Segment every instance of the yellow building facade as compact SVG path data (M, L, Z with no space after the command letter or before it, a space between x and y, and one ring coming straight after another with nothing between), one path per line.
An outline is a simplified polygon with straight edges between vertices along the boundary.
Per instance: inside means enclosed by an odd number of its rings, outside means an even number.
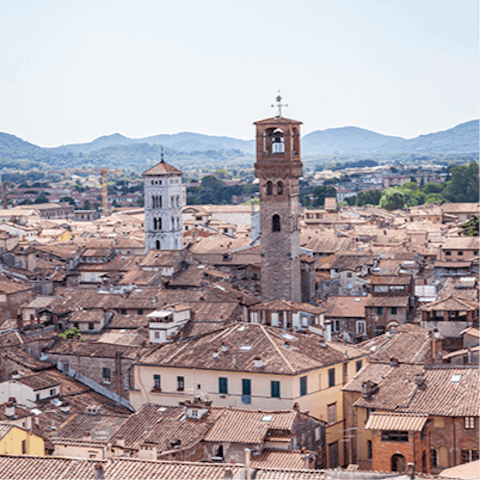
M0 427L0 454L5 455L26 455L45 456L44 440L43 438L24 429L13 425L3 424Z

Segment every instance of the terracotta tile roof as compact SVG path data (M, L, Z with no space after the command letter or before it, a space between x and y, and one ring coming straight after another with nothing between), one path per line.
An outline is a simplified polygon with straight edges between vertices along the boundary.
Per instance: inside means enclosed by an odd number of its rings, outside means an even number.
M270 124L274 125L281 124L303 124L303 122L295 120L280 116L275 116L277 117L273 117L266 119L254 122L254 125L270 125Z
M367 297L363 296L356 297L354 296L336 296L330 295L324 305L326 310L325 317L340 318L364 318L366 314L365 311L365 307L367 304Z
M229 408L224 410L222 414L210 429L204 437L204 442L216 442L250 444L262 444L267 434L268 430L291 430L298 413L292 410L282 411L252 411L240 409L233 409Z
M422 431L428 419L428 415L424 414L420 415L416 414L400 413L374 413L376 412L370 414L369 418L365 426L365 430L380 430L403 431Z
M141 261L140 266L144 266L169 267L175 266L184 261L185 256L183 250L150 250L143 260Z
M121 280L116 285L127 285L146 286L163 285L163 278L161 272L155 271L145 271L141 269L137 265L125 273L125 274Z
M311 470L275 469L266 468L257 470L255 477L255 480L325 480L323 479L339 480L339 477L336 477L334 471L328 471L328 475L324 470L317 470L309 469Z
M328 236L311 234L307 231L301 233L300 245L308 249L312 250L314 254L324 254L338 252L349 249L354 243L352 239L344 237L338 237L335 235Z
M35 391L57 386L61 384L60 380L54 376L50 375L48 371L44 372L39 372L34 375L25 377L21 377L15 380L22 384L26 385L31 388Z
M156 165L144 172L143 171L142 177L150 175L176 174L179 175L177 174L183 175L183 172L175 167L174 167L163 161L161 162L160 162Z
M368 380L368 372L371 367L377 380L371 380L378 384L378 390L367 398L360 397L354 405L357 406L408 413L417 413L440 416L458 417L479 415L478 405L479 383L478 366L466 366L442 364L425 367L418 365L401 364L397 366L390 366L382 371L383 377L378 378L378 364L369 364L360 371L358 376ZM354 387L358 388L359 379L355 378L345 386L343 390L350 391ZM415 375L423 375L423 386L417 386L414 380Z
M258 324L236 324L200 337L163 345L151 353L143 356L138 362L139 364L184 368L192 368L221 371L239 371L274 374L296 375L302 372L345 362L345 349L347 349L349 359L363 357L367 352L352 346L338 346L333 342L329 342L322 348L318 336L295 333L286 333L274 327L269 327ZM213 352L221 352L223 342L227 343L230 347L227 353L219 353L218 358L214 357ZM263 363L261 369L254 366L255 357L260 357Z
M204 269L199 269L197 265L188 265L186 269L181 271L174 275L172 279L168 281L168 285L172 287L198 287L202 286L204 274Z
M375 285L409 285L412 281L412 277L408 275L396 275L394 276L372 276L370 279L370 284Z
M474 212L478 214L479 210L479 203L446 203L441 206L444 213L457 213L470 212Z
M297 302L293 302L282 300L275 300L273 301L257 304L250 308L251 311L286 311L297 312L302 311L307 313L316 314L320 314L326 311L321 307L314 306L310 304Z
M115 358L117 351L121 353L123 358L128 359L135 359L152 350L149 347L145 348L134 346L116 345L97 342L92 342L77 340L69 340L67 341L60 341L54 346L47 350L47 355L71 355L88 357L109 358Z
M381 363L389 363L391 358L396 358L397 362L404 363L423 364L431 361L431 341L430 332L420 327L409 324L396 327L394 332L390 332L365 341L356 345L372 353L372 355L369 359L370 362Z
M94 467L97 463L104 466L104 480L133 480L144 479L171 480L224 480L227 471L230 471L233 479L240 479L244 469L242 465L196 463L141 460L137 459L115 458L108 460L80 460L76 458L60 457L49 457L17 456L0 456L0 478L7 480L65 480L95 480Z
M0 358L7 358L33 371L37 371L51 368L53 366L51 362L42 360L29 353L24 350L19 346L15 345L2 347L0 351Z
M251 467L256 468L265 469L263 468L290 469L298 470L306 468L306 464L305 455L315 455L315 452L306 451L304 452L297 450L286 450L264 449L261 455L253 457L251 461Z
M70 414L70 419L55 431L54 441L57 443L64 441L72 440L104 442L109 442L114 433L127 421L128 416L118 416L99 414L92 414L85 413L81 414Z
M474 302L455 297L451 295L446 298L435 301L423 306L418 309L421 311L473 311L478 310L479 307L478 302Z
M458 262L452 261L439 260L434 262L434 267L437 268L458 269L465 268L469 268L473 265L471 261L456 261Z
M17 281L9 281L4 277L0 277L0 293L8 295L27 290L32 290L33 288L32 286L24 284L23 282Z
M407 307L408 305L409 297L405 295L399 296L392 296L384 295L386 296L380 295L376 296L369 294L367 298L367 302L366 307Z

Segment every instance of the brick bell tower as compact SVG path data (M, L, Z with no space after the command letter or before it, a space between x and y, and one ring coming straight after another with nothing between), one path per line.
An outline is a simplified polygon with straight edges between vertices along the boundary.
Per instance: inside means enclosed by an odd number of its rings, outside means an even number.
M300 241L299 218L300 211L299 196L299 179L302 175L302 164L300 154L300 128L301 122L283 117L281 113L281 95L276 98L278 105L278 116L256 122L256 152L255 175L259 178L260 198L261 262L261 291L262 301L270 301L280 299L301 302L301 274L299 245Z

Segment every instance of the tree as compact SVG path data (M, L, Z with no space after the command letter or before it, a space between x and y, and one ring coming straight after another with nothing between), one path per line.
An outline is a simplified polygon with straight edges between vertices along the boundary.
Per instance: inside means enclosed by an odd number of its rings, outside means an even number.
M447 199L453 202L478 202L479 196L479 187L478 164L473 161L469 164L461 165L456 165L451 168L451 180L447 182L446 186L442 193Z
M441 193L445 187L445 185L437 183L428 183L421 189L426 195L430 194L435 193Z
M313 189L312 196L314 197L313 206L317 207L319 206L323 206L326 197L336 197L336 189L331 186L320 185L322 186L317 186Z
M470 220L465 223L461 225L462 231L458 235L462 234L466 236L479 236L479 217L474 215L475 216L471 216Z
M400 187L388 187L382 194L379 204L380 207L389 211L403 208L406 202L408 195L406 191Z
M442 194L438 193L431 193L433 194L427 195L427 196L424 203L441 205L444 203L449 203Z
M91 210L91 205L89 201L90 200L85 200L83 204L83 210Z
M58 201L62 203L67 203L74 206L76 205L75 199L73 198L68 196L64 196Z
M74 327L70 330L66 330L62 333L58 336L63 339L73 339L84 340L78 328Z
M419 188L417 183L413 181L409 182L408 182L403 185L403 188L405 188L409 190L414 191L418 190L418 188Z
M213 176L206 176L202 178L201 185L202 187L207 188L216 189L221 187L225 184L224 183Z
M49 201L47 197L43 194L41 194L35 199L34 203L36 204L40 204L49 203Z

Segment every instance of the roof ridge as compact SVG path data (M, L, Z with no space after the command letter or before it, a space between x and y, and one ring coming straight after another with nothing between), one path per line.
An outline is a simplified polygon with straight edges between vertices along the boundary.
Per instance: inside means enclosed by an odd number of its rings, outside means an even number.
M270 336L266 330L263 325L259 325L265 335L281 357L291 370L295 374L295 370L290 363L283 354Z

